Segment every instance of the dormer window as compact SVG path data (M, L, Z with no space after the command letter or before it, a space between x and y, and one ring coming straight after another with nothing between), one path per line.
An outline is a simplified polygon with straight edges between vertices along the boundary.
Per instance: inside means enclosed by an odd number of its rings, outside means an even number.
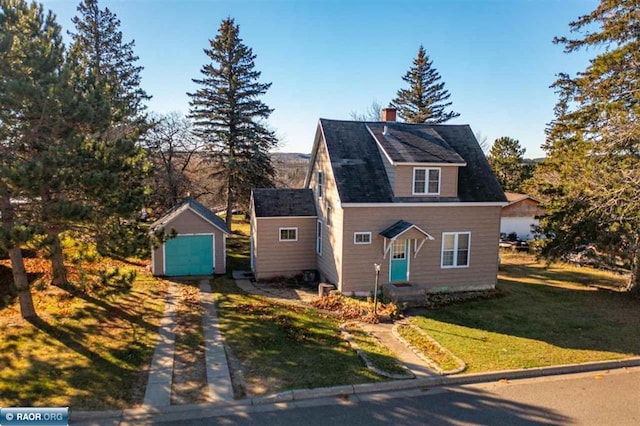
M440 195L440 168L413 168L413 195Z

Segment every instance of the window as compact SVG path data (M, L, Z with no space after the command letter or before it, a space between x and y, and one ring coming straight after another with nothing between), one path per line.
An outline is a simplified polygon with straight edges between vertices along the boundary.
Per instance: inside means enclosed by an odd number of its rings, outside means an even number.
M322 198L323 196L324 177L324 173L322 171L318 171L317 174L317 192L318 198Z
M332 213L332 209L330 204L327 204L326 211L326 223L329 228L332 224L332 216L331 218Z
M470 232L460 232L458 233L443 233L442 248L442 253L441 268L469 267Z
M406 257L406 240L394 240L392 249L393 247L392 259L398 260L399 259L405 259Z
M279 231L279 241L297 241L297 233L298 229L296 228L280 228Z
M440 168L413 168L413 195L438 195L440 192Z
M354 244L358 245L359 244L371 244L371 236L372 236L371 232L354 232Z
M317 254L322 255L322 221L318 220L317 223L317 233L316 250Z

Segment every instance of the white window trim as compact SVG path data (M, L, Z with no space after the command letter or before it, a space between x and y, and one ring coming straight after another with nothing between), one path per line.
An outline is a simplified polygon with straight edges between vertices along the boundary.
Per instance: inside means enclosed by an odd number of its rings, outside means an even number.
M441 168L437 167L413 167L412 190L412 195L440 195L441 189L442 175ZM416 172L418 170L425 170L425 192L415 192ZM438 187L437 192L428 192L429 188L429 171L436 170L438 171Z
M354 239L353 241L355 245L370 245L372 242L372 233L370 232L354 232ZM356 237L359 235L367 235L368 237L368 242L357 242L357 241Z
M327 227L331 227L333 223L332 218L332 208L330 204L328 203L327 202L326 211L326 221L325 219L326 225Z
M317 171L317 185L318 199L322 199L324 195L324 189L325 191L324 184L324 172L322 171Z
M323 243L322 233L323 231L322 222L321 220L317 220L316 237L316 253L321 256L322 256Z
M298 228L296 227L280 227L278 233L280 243L281 242L293 242L298 241ZM293 239L282 239L282 232L283 230L287 231L291 231L291 230L295 231L295 238Z
M441 253L441 268L444 269L465 268L469 268L470 264L471 252L471 231L465 231L461 232L442 232ZM467 265L457 265L458 243L458 236L463 234L468 235L468 246ZM454 235L454 247L453 251L454 255L453 257L454 265L444 265L444 241L447 235Z

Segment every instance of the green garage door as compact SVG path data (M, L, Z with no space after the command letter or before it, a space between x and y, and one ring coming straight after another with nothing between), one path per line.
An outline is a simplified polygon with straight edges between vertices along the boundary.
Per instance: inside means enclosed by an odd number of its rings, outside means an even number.
M166 241L164 254L165 258L165 275L170 276L203 275L211 275L214 271L213 257L214 243L214 239L212 235L180 235Z

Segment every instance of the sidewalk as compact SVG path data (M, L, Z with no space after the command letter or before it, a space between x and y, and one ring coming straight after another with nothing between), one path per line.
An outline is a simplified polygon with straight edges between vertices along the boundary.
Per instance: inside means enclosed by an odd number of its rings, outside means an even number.
M174 331L176 310L175 302L177 290L177 283L169 282L167 290L168 293L166 299L164 316L161 320L158 335L158 343L155 350L151 364L148 381L143 403L147 406L163 407L170 406L173 371L175 340L175 335Z
M146 390L143 405L147 407L171 407L171 398L175 344L176 298L179 284L171 281L168 286L168 291L165 308L165 312L160 324L158 341L152 361ZM203 316L203 328L205 344L205 353L206 375L208 389L207 402L233 401L233 390L222 336L220 332L216 308L212 298L211 289L208 279L203 279L199 281L201 303L204 309Z
M201 302L204 308L203 317L203 328L205 344L205 353L207 380L209 393L208 398L209 402L229 401L233 401L233 392L228 364L225 351L223 338L220 332L216 307L212 297L209 280L201 280L199 284L200 288Z
M434 377L438 375L431 369L410 349L395 337L392 332L393 324L374 324L360 323L361 327L366 331L370 333L380 340L382 344L394 353L399 360L406 365L417 378Z

